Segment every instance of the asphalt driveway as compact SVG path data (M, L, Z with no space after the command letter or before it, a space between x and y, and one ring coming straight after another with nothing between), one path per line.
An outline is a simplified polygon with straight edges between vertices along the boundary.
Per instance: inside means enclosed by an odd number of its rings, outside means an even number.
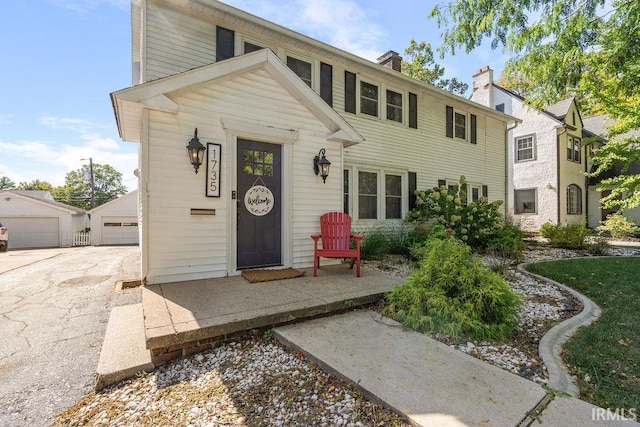
M94 375L110 311L113 306L140 302L140 288L115 292L115 281L139 279L140 261L139 247L92 247L0 252L0 368L0 426L48 426L57 414L91 391L95 382Z

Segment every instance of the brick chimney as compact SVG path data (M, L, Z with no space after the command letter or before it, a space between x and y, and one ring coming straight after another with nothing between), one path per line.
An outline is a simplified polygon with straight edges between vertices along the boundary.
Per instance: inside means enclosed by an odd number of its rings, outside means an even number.
M378 63L379 64L385 67L393 70L399 72L401 72L402 57L395 51L390 50L377 59Z
M491 108L494 108L493 101L492 84L493 86L493 70L487 65L477 70L473 76L472 75L473 85L471 100L473 101Z

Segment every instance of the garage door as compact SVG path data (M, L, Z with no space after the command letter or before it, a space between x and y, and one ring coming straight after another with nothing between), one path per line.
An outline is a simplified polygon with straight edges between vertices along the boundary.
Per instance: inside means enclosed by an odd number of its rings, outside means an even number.
M138 235L138 226L137 217L133 216L128 216L124 217L102 217L101 245L133 245L138 244L139 240Z
M3 225L7 227L9 232L9 249L60 247L59 232L59 219L55 217L27 218L17 217L6 217L2 219Z

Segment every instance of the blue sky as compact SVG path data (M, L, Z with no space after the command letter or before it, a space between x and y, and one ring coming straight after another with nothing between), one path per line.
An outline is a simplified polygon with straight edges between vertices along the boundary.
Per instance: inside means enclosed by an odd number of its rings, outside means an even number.
M3 60L0 69L0 176L7 176L16 183L38 179L48 181L55 186L64 184L64 177L69 171L78 169L86 162L80 159L91 157L95 163L110 165L123 174L123 182L132 191L137 182L133 172L137 166L137 144L121 141L118 136L109 93L131 85L130 0L17 0L5 2L0 20L0 36ZM440 45L440 32L434 20L428 19L429 10L438 2L413 0L384 1L380 0L228 0L227 3L251 13L365 58L373 60L390 49L402 54L411 39L428 41L435 48ZM469 55L459 54L438 60L446 69L448 77L457 77L469 84L474 71L484 65L490 65L497 73L501 71L506 58L501 51L484 47L475 50Z

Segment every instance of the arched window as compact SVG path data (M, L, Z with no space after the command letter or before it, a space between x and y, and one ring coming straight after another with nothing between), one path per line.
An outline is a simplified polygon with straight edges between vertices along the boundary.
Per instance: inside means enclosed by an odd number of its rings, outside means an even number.
M582 214L582 191L580 187L576 184L572 184L567 187L567 214L572 215L578 215Z

